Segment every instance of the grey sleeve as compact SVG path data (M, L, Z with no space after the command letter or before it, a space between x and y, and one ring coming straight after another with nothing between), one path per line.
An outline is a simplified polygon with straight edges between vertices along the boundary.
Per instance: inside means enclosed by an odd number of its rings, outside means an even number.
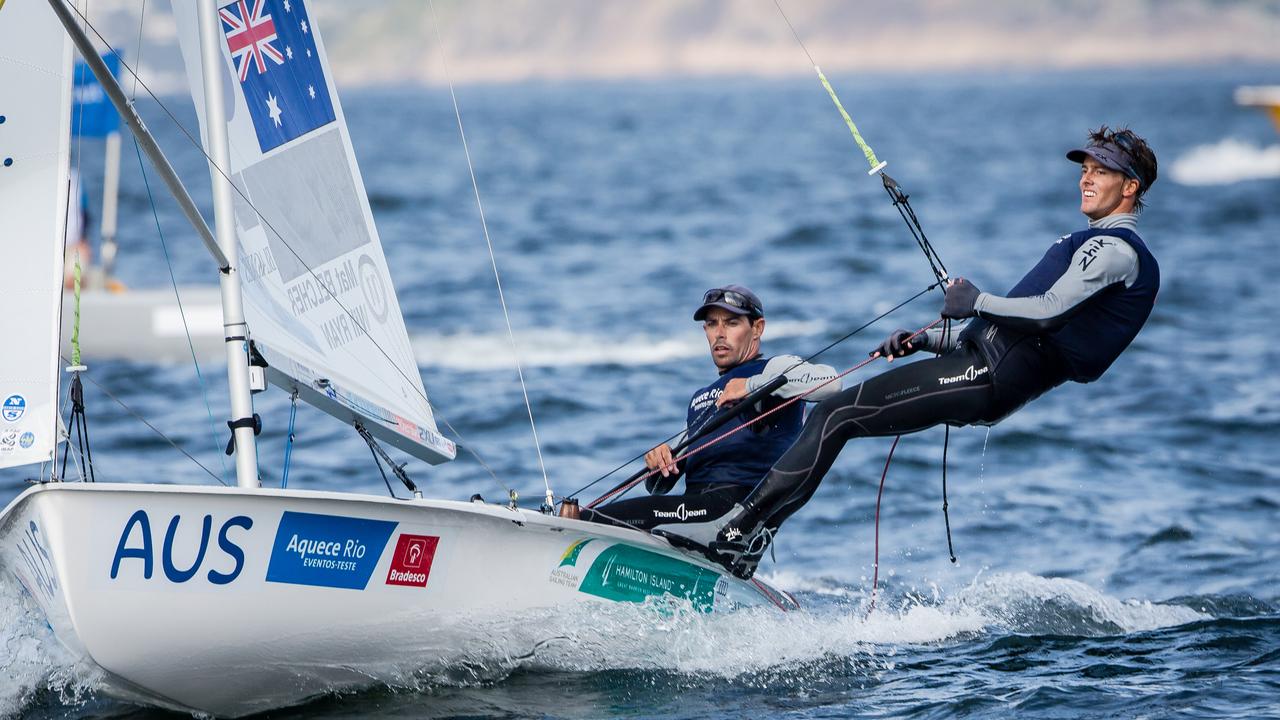
M841 389L841 381L825 383L836 377L836 371L829 365L804 362L801 358L791 355L781 355L770 359L761 373L747 379L747 391L752 392L785 371L788 382L772 394L777 397L788 398L802 394L814 388L822 386L804 399L808 401L816 402L835 394Z
M1086 301L1106 288L1119 283L1130 286L1138 277L1138 255L1129 244L1115 237L1097 236L1084 243L1072 257L1067 269L1043 295L1017 298L1007 298L985 293L980 294L975 304L975 312L981 317L1001 326L1028 333L1037 334L1060 329Z
M964 327L964 322L952 322L949 330L945 331L943 327L937 327L927 330L924 336L925 349L930 352L941 354L951 351L957 345L959 336Z

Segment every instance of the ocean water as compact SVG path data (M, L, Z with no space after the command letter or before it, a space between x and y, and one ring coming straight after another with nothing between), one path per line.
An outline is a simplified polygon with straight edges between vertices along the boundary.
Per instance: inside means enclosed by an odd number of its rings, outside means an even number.
M1278 82L1280 67L1195 70L832 78L865 136L904 187L947 268L994 292L1008 289L1056 237L1081 228L1075 166L1062 157L1093 125L1129 125L1152 142L1162 164L1139 229L1162 263L1163 289L1148 327L1100 382L1061 387L995 427L952 431L948 479L957 564L949 563L941 510L941 429L904 438L888 476L882 512L879 598L869 614L876 487L890 440L851 442L811 503L788 523L761 573L798 596L806 613L684 617L634 606L495 621L491 631L450 658L424 658L403 678L268 714L272 717L1041 718L1280 717L1280 349L1275 330L1280 228L1280 136L1261 113L1231 104L1236 85ZM804 78L461 87L458 93L552 486L559 495L574 491L679 429L688 395L715 375L692 312L705 288L734 281L754 287L767 306L766 352L808 354L929 285L929 270L819 85ZM410 474L434 497L503 496L505 484L535 504L543 487L447 92L393 88L346 93L344 109L431 401L499 475L495 482L468 456L438 469L411 463ZM101 695L95 676L74 665L14 583L1 579L0 713L43 718L149 717L154 713ZM86 347L92 377L224 478L225 368L96 360ZM209 477L91 384L86 389L98 480L206 482ZM386 492L358 436L319 412L301 407L289 484L294 487ZM164 254L132 145L125 142L119 275L134 288L163 285ZM213 267L168 198L157 198L158 222L180 283L214 283ZM920 327L936 317L941 297L934 292L822 357L841 370L858 362L892 327ZM208 178L198 154L152 102L141 107L197 198L207 197ZM265 477L280 476L288 399L272 392L256 399L266 424L260 447ZM0 472L0 497L17 496L29 471ZM95 178L102 147L85 140L78 162ZM165 98L182 123L195 128L189 99Z

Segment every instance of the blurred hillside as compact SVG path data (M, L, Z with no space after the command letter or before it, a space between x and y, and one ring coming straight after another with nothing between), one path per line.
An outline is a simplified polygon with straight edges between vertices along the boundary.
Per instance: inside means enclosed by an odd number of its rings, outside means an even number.
M1280 0L898 0L890 3L861 0L790 0L783 5L814 56L827 71L893 70L1090 68L1129 65L1154 66L1280 62ZM808 64L771 0L437 0L435 6L452 77L459 82L495 82L542 78L599 78L731 74L775 75L808 72ZM437 84L444 81L431 4L425 0L311 0L341 84ZM168 4L152 0L146 6L143 53L145 73L167 87L179 71ZM91 16L117 44L136 49L141 0L91 0Z

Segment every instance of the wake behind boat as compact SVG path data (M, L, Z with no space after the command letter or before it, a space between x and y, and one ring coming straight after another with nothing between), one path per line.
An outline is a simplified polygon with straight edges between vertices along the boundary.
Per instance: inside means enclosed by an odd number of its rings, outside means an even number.
M796 609L794 599L758 580L743 581L653 535L550 515L550 485L543 513L487 503L395 498L261 487L254 440L262 420L253 412L251 393L265 391L266 380L354 427L379 458L382 441L431 464L453 460L457 446L438 431L412 352L319 36L301 0L218 6L211 0L174 8L215 188L216 238L78 26L80 9L63 0L49 0L53 13L35 1L0 5L0 45L22 62L0 62L0 80L30 102L7 116L3 142L29 149L0 175L0 202L7 243L22 242L36 251L5 253L15 265L6 294L22 305L5 320L30 342L0 358L0 466L40 465L40 480L0 512L0 566L28 592L58 638L83 664L100 669L109 694L173 709L235 716L300 702L319 693L369 684L388 663L465 641L471 619L599 602L645 603L710 612L747 607ZM94 475L89 447L78 432L67 433L58 416L61 375L59 327L66 220L72 39L84 54L218 265L233 418L228 452L235 455L237 487L156 484L65 482L68 455L86 480ZM79 347L72 345L72 428L79 428ZM391 470L415 491L400 466ZM274 18L270 38L260 26Z

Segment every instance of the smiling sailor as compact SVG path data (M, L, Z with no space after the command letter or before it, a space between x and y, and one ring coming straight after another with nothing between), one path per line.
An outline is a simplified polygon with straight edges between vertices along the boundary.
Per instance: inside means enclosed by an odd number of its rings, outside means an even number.
M803 421L803 404L793 404L677 463L670 444L662 443L645 454L646 468L657 471L645 483L652 495L606 504L594 510L583 509L581 518L595 522L612 523L647 530L670 525L679 527L677 533L709 542L720 524L712 525L747 495L763 475L799 435ZM759 350L766 323L762 303L751 290L738 284L708 290L692 318L702 323L712 358L720 377L692 394L687 413L686 434L694 434L722 407L733 404L785 371L787 382L740 416L737 422L749 423L787 399L799 395L832 379L837 374L831 366L807 363L792 355L764 358ZM835 381L808 396L815 401L831 396L840 389ZM682 474L687 489L684 495L667 495Z
M895 330L872 356L885 356L890 361L926 349L941 355L895 368L820 403L812 412L799 438L727 519L710 548L710 556L741 577L751 577L774 532L786 518L807 502L847 441L853 437L901 435L939 425L993 424L1065 381L1090 382L1099 378L1136 336L1152 311L1159 285L1158 264L1136 232L1137 214L1143 207L1142 197L1157 179L1157 159L1147 143L1127 128L1114 132L1104 126L1090 134L1088 146L1067 152L1067 158L1080 164L1080 210L1089 220L1088 228L1056 240L1033 269L1004 296L981 292L972 282L958 277L948 284L941 316L948 319L974 318L957 337L938 328L913 341L908 330Z

